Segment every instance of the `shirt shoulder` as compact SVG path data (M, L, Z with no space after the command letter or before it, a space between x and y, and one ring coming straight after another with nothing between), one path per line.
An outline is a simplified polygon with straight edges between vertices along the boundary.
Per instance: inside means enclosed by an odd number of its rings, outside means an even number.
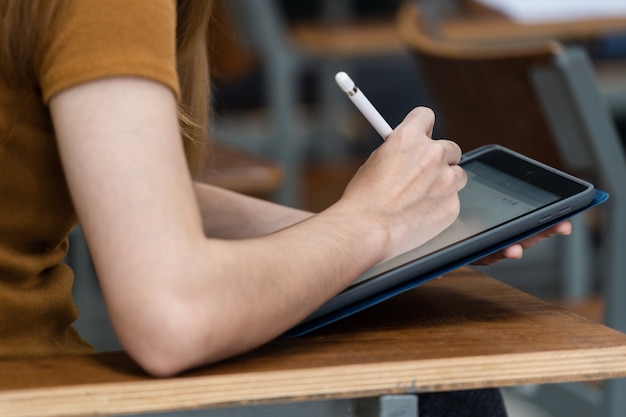
M169 87L178 95L179 91L178 79L176 71L176 5L174 0L66 0L62 4L38 51L41 54L37 71L44 102L48 102L50 98L62 90L87 81L113 76L137 76L146 77L162 83Z

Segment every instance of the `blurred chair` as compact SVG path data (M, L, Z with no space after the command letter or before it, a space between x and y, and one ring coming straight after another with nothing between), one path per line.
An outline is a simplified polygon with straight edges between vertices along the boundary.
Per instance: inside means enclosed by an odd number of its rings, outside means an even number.
M223 140L268 156L280 163L285 172L283 184L277 197L280 202L293 205L300 204L299 180L306 153L312 148L326 156L340 155L346 151L346 143L339 140L337 132L349 103L334 84L334 74L346 64L359 58L405 53L397 33L393 19L382 21L353 22L347 18L336 22L319 20L294 25L290 25L282 16L278 0L228 0L223 2L237 39L257 55L264 71L267 100L267 113L261 122L248 127L240 121L230 124L228 120L215 119L216 135ZM300 88L303 74L313 68L321 80L317 93L318 103L312 111L303 111ZM332 5L338 2L328 2Z
M575 234L564 240L564 253L561 262L565 286L564 296L584 296L589 288L589 279L595 272L602 280L605 309L605 323L621 331L626 331L626 279L624 275L626 268L626 162L624 150L605 101L600 94L590 60L582 49L567 48L555 41L476 44L451 42L438 38L430 25L425 22L415 1L404 5L398 13L398 28L405 43L417 60L419 71L434 103L435 111L444 124L445 133L460 144L464 151L489 143L498 143L554 166L591 180L612 197L602 208L600 251L595 252L590 242L588 229L580 216L574 218ZM606 382L603 399L592 408L580 406L580 396L571 402L560 402L561 407L565 404L578 404L568 416L597 415L598 407L604 407L605 416L616 417L626 409L626 398L617 391L626 389L624 381Z

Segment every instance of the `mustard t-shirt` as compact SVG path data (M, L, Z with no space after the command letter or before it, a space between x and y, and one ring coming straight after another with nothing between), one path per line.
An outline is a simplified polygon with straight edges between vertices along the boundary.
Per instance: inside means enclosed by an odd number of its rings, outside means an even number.
M60 163L54 132L47 103L56 93L77 84L104 77L123 75L147 77L167 85L178 95L178 82L175 59L175 0L65 0L60 6L51 26L42 37L34 56L36 79L32 85L10 82L3 76L11 62L0 62L0 358L89 352L93 350L71 326L78 314L71 298L73 272L61 262L68 248L67 234L77 221Z

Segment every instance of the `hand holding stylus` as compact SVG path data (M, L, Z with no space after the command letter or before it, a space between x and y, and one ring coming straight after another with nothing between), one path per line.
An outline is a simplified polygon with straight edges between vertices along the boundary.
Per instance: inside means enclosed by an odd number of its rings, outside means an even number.
M375 129L382 138L386 140L393 130L354 82L345 72L338 72L335 77L336 82L354 104ZM572 224L568 221L564 221L550 228L478 261L474 264L481 265L488 265L503 259L517 259L521 258L524 250L529 248L547 238L557 235L566 235L570 234L572 230Z
M339 206L357 204L358 210L369 212L387 228L389 256L393 256L420 245L438 234L452 223L458 214L458 191L466 184L466 174L458 164L462 152L455 143L445 140L431 140L434 115L430 109L420 107L412 110L396 128L393 130L346 73L341 72L336 75L337 83L385 141L370 156L346 188Z

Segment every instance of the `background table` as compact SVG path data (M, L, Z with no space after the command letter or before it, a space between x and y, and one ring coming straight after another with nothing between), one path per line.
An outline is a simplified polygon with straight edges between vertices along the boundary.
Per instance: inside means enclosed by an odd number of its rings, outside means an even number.
M626 16L616 16L608 18L599 18L553 22L519 23L492 9L472 0L459 0L456 8L445 12L435 11L439 16L439 28L441 36L450 40L470 42L486 42L495 41L500 42L538 39L557 39L561 41L574 40L578 41L596 39L601 36L616 32L626 32Z

